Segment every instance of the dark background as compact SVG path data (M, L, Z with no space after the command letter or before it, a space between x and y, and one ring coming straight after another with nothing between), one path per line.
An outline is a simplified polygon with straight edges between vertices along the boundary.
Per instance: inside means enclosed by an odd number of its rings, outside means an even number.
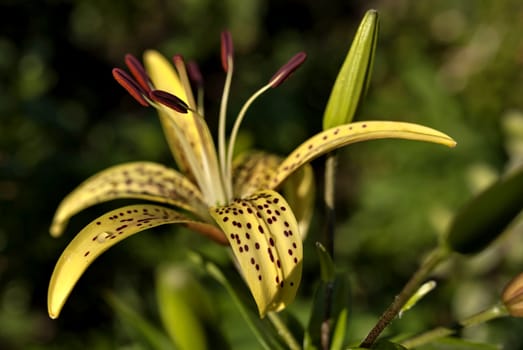
M366 10L373 7L380 13L381 27L372 83L367 100L355 119L387 119L423 123L452 135L459 142L456 150L405 141L380 141L352 146L341 152L337 194L336 264L350 272L353 283L353 302L349 339L356 342L363 337L442 232L458 207L512 165L518 163L523 154L523 6L519 0L475 1L437 1L393 0L361 1L180 0L166 1L82 0L0 1L0 349L144 349L101 297L102 290L112 290L156 323L153 283L154 269L162 263L183 263L187 248L217 249L193 233L170 226L131 238L100 258L79 282L58 321L49 320L46 309L47 284L57 258L75 232L103 212L125 202L114 202L96 206L74 217L63 238L51 239L47 230L59 201L84 179L105 167L128 161L147 160L173 164L153 109L140 108L112 79L111 68L123 66L123 56L128 52L140 57L144 49L156 48L168 56L178 53L199 63L205 79L207 120L214 131L224 75L219 60L219 32L228 27L235 41L236 68L229 108L231 122L244 101L294 53L303 50L309 54L306 64L285 84L258 100L249 112L240 135L242 145L264 149L284 155L308 137L321 130L321 118L330 90L357 26ZM390 328L396 332L415 332L467 316L496 301L505 282L523 268L523 238L520 226L516 225L503 238L481 255L468 259L456 257L436 272L439 288ZM305 271L299 299L292 309L304 321L310 309L310 298L318 273L312 244L322 235L323 209L319 198L312 228L306 242ZM504 344L513 350L521 345L522 321L506 319L472 329L464 336ZM237 332L225 331L234 348L249 348L254 340L218 285L211 284L222 304L224 324L234 324ZM321 193L323 159L314 162Z

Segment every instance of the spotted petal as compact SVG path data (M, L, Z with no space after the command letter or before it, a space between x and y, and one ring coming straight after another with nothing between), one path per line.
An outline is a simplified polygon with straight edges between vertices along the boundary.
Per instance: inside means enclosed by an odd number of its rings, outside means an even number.
M317 157L335 149L354 143L369 140L389 138L396 138L423 141L441 144L449 147L453 147L457 144L452 138L445 134L434 129L416 124L402 122L384 121L367 121L341 125L324 131L315 135L300 145L281 163L273 180L270 188L276 188L291 174L303 165L308 163Z
M242 198L250 195L256 191L269 188L271 183L271 180L276 173L276 169L282 161L281 157L263 152L246 152L237 157L234 161L233 168L233 188L234 196Z
M273 191L260 191L247 198L235 200L232 204L223 207L211 208L210 213L225 233L242 273L255 300L261 317L270 311L280 311L294 299L301 278L302 266L302 244L297 222L289 206L281 195Z
M276 171L283 158L269 153L255 151L242 154L235 159L233 170L233 179L234 195L241 198L248 196L257 191L270 188L272 183L272 178L276 175ZM285 197L289 204L297 220L299 226L299 230L303 239L307 233L311 220L315 197L314 174L311 165L306 165L286 179L282 189Z
M197 214L204 218L207 217L207 208L198 189L190 181L174 170L152 162L134 162L112 167L92 176L79 186L62 201L55 215L50 231L53 236L59 236L62 232L70 217L88 207L98 203L121 198L134 198L150 200L177 206Z
M160 206L152 205L130 205L107 213L92 222L79 232L66 248L57 262L50 282L48 294L48 310L50 317L57 318L67 298L80 277L91 263L102 253L117 243L126 238L141 231L164 224L180 223L190 225L207 225L204 223L196 222L174 210Z

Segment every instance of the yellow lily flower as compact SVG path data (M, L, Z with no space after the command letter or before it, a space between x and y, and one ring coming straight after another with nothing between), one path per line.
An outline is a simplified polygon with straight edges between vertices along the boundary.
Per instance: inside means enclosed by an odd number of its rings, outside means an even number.
M164 205L146 204L125 206L102 215L83 228L66 248L57 263L51 278L48 294L48 310L50 317L56 318L75 284L87 268L99 255L118 242L138 232L164 224L181 224L203 234L221 244L229 245L239 268L256 302L261 318L269 311L282 311L294 298L301 279L302 261L302 241L311 215L313 188L312 172L308 163L320 155L354 142L385 138L398 138L427 141L452 147L456 144L449 136L430 128L414 124L382 121L372 121L347 124L323 131L302 143L285 159L259 152L244 154L233 162L234 146L240 124L253 101L267 90L278 86L304 62L306 55L299 52L271 78L269 82L249 98L237 116L227 144L225 134L227 100L233 71L233 49L230 34L225 31L222 35L222 64L226 74L225 86L220 111L217 150L203 116L201 77L193 65L186 66L181 56L174 56L174 67L157 51L147 51L144 55L145 68L131 55L126 56L126 63L133 76L118 68L113 69L113 76L141 105L156 107L169 146L178 165L179 171L151 162L135 162L111 167L89 178L65 198L58 207L50 231L53 236L60 235L71 216L88 207L101 202L119 198L138 198L159 203ZM290 190L291 206L277 190L282 190L285 182L292 182ZM190 77L198 87L197 103L190 88Z

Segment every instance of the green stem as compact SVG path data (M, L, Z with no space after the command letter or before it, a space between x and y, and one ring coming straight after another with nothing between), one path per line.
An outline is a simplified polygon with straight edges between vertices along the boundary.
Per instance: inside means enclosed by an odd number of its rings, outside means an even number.
M336 152L332 152L327 155L325 167L324 192L324 199L326 214L325 212L326 218L325 245L327 251L333 260L334 258L334 233L336 217L335 216L335 186L336 174L338 159Z
M290 350L298 350L302 349L288 328L281 319L276 312L269 312L267 315L274 326L278 332L279 336L283 339Z
M361 344L360 347L365 348L370 348L374 343L378 337L397 315L405 304L416 291L433 269L449 255L449 251L442 246L440 246L430 253L426 260L422 264L405 285L401 291L387 309L383 313L378 321Z
M335 184L338 159L336 152L332 152L327 155L325 167L324 192L325 212L326 218L325 243L326 250L330 257L334 260L334 234L336 217L335 219ZM321 344L323 350L328 350L330 347L330 341L332 328L331 311L330 306L332 302L333 287L333 283L328 283L326 287L325 300L326 309L323 316L323 320L321 328Z
M493 306L479 313L460 321L460 322L453 326L448 328L446 327L438 327L401 342L404 347L411 349L431 342L436 340L453 334L465 328L473 326L478 324L485 323L491 320L508 315L508 313L504 305L500 303Z

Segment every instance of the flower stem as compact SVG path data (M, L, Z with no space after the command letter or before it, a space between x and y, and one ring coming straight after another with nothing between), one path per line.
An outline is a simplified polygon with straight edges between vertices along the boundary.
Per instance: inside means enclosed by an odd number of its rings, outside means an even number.
M325 247L330 257L334 260L334 245L335 215L335 184L338 159L336 152L332 152L327 155L325 167L324 190L324 199L325 207L326 225L324 241ZM322 349L326 350L330 348L330 342L332 327L330 307L332 303L333 285L332 283L328 283L326 287L325 300L325 305L327 305L324 312L321 330L321 343Z
M453 334L465 328L490 321L490 320L509 315L504 305L500 303L472 316L460 321L455 325L451 327L438 327L420 334L411 338L401 342L401 345L409 349L414 348Z
M383 331L392 321L398 314L401 309L410 298L414 294L421 284L438 264L447 258L449 254L449 250L442 246L440 246L432 251L427 258L409 280L387 309L383 313L378 321L361 344L360 347L365 348L370 348L374 343L378 337Z
M274 326L278 332L279 336L283 339L290 350L298 350L302 349L290 331L284 323L276 312L269 312L267 315Z
M324 242L326 249L330 256L334 259L334 231L336 218L335 217L335 185L338 157L336 152L332 152L327 155L325 167L324 192L324 196L326 221L325 242Z

